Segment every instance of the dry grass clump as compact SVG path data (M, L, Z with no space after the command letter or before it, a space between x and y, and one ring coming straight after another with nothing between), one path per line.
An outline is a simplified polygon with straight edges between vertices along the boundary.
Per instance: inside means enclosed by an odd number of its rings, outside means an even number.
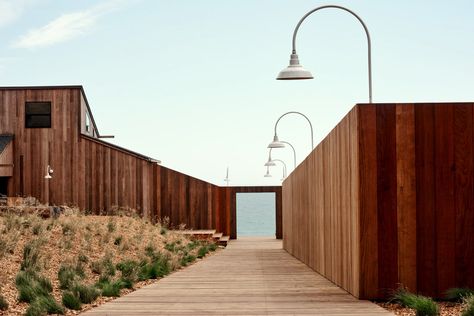
M444 300L434 302L431 298L411 293L406 289L402 287L393 293L392 299L388 302L378 302L379 305L391 311L396 315L405 316L428 315L453 316L455 315L474 316L474 290L467 288L453 288L446 291Z
M44 218L31 211L35 206L24 205L6 209L0 215L0 308L1 315L41 315L49 313L72 315L81 310L85 310L144 285L190 263L216 249L216 245L209 241L193 241L159 223L153 224L136 216L134 210L117 208L112 211L117 215L100 216L86 215L73 208L62 207L62 214L56 218ZM36 202L28 201L31 205Z

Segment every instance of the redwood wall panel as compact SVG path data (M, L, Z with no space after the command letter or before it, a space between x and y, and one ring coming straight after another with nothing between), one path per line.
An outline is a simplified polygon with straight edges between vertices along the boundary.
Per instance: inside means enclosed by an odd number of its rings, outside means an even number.
M292 173L284 182L282 190L283 200L283 227L284 249L327 278L356 296L359 296L359 251L359 231L353 222L358 220L359 200L359 173L352 170L352 166L358 166L359 148L357 110L355 107ZM368 271L373 272L372 266ZM374 194L378 192L372 188Z
M474 287L474 103L441 103L437 104L369 104L357 105L350 112L297 168L283 184L283 218L284 246L287 251L357 297L369 299L384 298L401 284L416 292L440 298L447 289L454 287Z

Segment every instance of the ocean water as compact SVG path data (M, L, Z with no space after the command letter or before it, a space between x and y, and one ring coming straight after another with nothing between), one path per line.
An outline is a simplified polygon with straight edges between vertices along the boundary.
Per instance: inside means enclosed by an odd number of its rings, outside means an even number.
M236 198L237 232L237 238L240 236L275 236L276 229L275 224L275 193L237 193Z

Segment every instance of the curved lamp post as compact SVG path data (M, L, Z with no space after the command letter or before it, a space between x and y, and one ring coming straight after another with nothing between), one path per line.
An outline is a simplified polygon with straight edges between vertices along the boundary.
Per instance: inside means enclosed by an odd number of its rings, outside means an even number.
M283 160L277 159L273 159L272 162L278 161L278 162L282 163L283 167L283 176L282 180L286 178L287 176L287 168L286 164ZM271 166L267 166L267 174L265 174L265 177L271 177L271 175L269 173L269 167ZM275 166L274 162L273 165L274 166Z
M367 37L368 49L368 74L369 96L369 103L372 103L372 73L371 50L371 40L369 32L367 27L363 20L355 13L349 9L341 6L335 5L324 5L326 6L321 6L310 11L305 15L302 18L298 23L295 29L293 34L292 45L292 53L290 59L290 65L279 73L276 79L279 80L288 80L309 79L313 79L311 72L303 68L300 64L298 56L296 52L296 39L297 33L303 21L310 15L315 12L320 10L329 8L340 9L349 13L355 17L359 21L363 27Z
M284 141L280 141L281 143L289 145L292 149L293 151L294 169L296 169L296 152L294 146L292 145L288 142ZM270 148L269 151L268 161L263 165L266 166L275 166L275 164L272 160L271 155L271 153L273 149L274 148Z
M277 135L277 126L280 120L285 116L291 114L297 114L303 116L308 122L310 127L311 135L311 148L314 149L313 134L313 127L311 122L307 116L300 112L294 111L289 111L280 116L277 120L274 127L274 136L273 140L268 146L268 148L284 148L286 142L280 141Z

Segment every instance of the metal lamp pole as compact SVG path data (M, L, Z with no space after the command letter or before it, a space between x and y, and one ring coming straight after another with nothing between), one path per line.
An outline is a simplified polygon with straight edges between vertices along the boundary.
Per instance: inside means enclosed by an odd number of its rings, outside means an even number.
M304 117L308 122L310 127L311 135L311 148L314 149L313 132L313 127L311 122L307 116L300 112L294 111L289 111L280 116L277 120L274 127L274 136L273 140L268 146L268 148L284 148L285 146L285 142L279 140L277 133L277 127L280 120L285 116L291 114L296 114Z
M297 33L303 21L310 15L320 10L329 8L338 9L345 11L349 13L357 19L361 24L366 34L368 46L368 74L369 96L369 103L372 103L372 71L371 48L371 40L369 32L367 27L363 20L354 12L347 8L341 6L335 5L325 5L316 8L310 11L301 18L296 27L293 34L292 45L292 53L290 59L290 65L279 73L277 80L287 80L310 79L314 79L311 73L303 68L300 64L298 56L296 52L296 39Z

